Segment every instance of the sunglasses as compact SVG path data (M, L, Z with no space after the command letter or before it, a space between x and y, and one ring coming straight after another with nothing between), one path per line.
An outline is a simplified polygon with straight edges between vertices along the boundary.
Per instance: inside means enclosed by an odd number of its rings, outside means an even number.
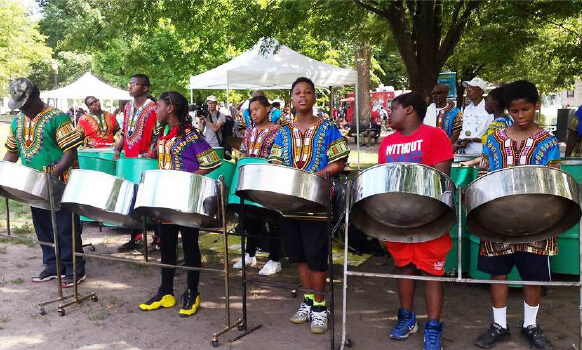
M88 103L88 106L91 106L100 101L97 99L95 100L94 100Z

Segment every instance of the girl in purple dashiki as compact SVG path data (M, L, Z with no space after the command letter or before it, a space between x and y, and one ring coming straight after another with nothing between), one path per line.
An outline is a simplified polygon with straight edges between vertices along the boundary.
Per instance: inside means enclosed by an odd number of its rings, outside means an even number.
M216 153L192 125L192 121L188 113L188 103L185 97L178 92L163 92L158 99L158 121L163 125L168 125L169 129L162 126L155 151L157 151L159 169L188 171L198 175L207 174L221 165L221 161ZM160 228L161 244L161 260L163 264L176 265L177 261L177 256L176 252L178 235L181 231L185 263L190 267L201 267L201 256L198 241L199 229L186 227L169 223L162 223ZM161 284L156 295L138 307L145 311L155 310L164 307L168 308L176 305L176 299L173 292L173 284L175 269L169 268L162 268ZM188 270L187 275L187 289L183 296L183 304L178 316L185 317L190 316L196 313L200 304L200 296L198 292L199 271ZM152 152L149 156L156 156Z
M268 120L271 110L271 106L268 99L263 96L255 96L250 101L249 108L251 117L254 122L254 127L246 130L242 143L241 152L247 157L253 157L266 158L270 155L271 148L281 126ZM245 226L248 230L250 234L260 234L267 229L266 235L274 236L269 241L269 260L258 273L261 275L273 275L281 270L281 264L279 260L279 227L277 223L264 220L264 216L258 217L247 215L245 218ZM256 266L257 262L256 258L257 242L257 237L249 236L246 243L245 262L245 266ZM235 263L233 267L238 269L242 269L242 258Z

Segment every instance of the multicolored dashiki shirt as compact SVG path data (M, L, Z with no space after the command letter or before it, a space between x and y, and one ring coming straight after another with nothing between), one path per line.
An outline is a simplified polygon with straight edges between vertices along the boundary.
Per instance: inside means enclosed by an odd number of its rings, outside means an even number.
M316 123L310 127L303 133L296 127L296 123L282 127L279 132L272 147L269 159L287 166L314 173L323 169L330 163L348 157L349 151L346 139L342 135L334 124L328 120L322 119L318 119Z
M494 131L499 130L505 129L513 125L514 122L511 116L503 116L495 118L490 124L489 124L487 132L483 135L482 140L482 144L486 144L488 136L494 133Z
M459 137L462 127L462 114L459 108L452 108L446 112L444 108L437 114L437 127L443 129L446 133L450 140L455 136Z
M258 129L256 126L250 129L246 129L244 137L241 146L241 152L245 153L247 157L251 157L268 158L270 154L272 146L278 133L281 128L281 126L277 124L271 124L268 128L262 129Z
M77 129L85 136L85 145L96 148L110 146L114 141L114 135L119 130L119 126L114 115L108 112L104 112L102 116L84 115L79 119Z
M52 170L60 160L65 152L71 149L77 148L83 141L82 135L75 129L67 114L53 107L48 107L31 119L26 117L21 111L12 121L6 143L6 147L9 152L18 152L22 165L41 171ZM59 180L65 181L68 177L70 169L68 169Z
M178 136L178 127L176 126L166 135L158 138L157 142L158 158L158 168L168 170L180 170L189 172L193 172L199 169L213 169L218 168L222 164L217 153L192 126L188 126L185 130L185 136Z
M482 158L480 169L480 175L488 172L519 165L540 165L560 167L560 153L557 138L545 130L541 130L525 140L518 145L515 141L509 138L506 133L506 129L496 131L488 137L483 149ZM490 256L494 256L511 254L515 252L527 252L542 255L556 255L558 252L558 241L556 237L550 239L524 244L510 244L501 242L481 241L480 250L480 255Z
M149 99L141 107L135 108L133 100L125 105L124 110L123 135L124 135L124 148L126 157L136 157L143 153L149 152L152 144L152 138L156 124L157 118L157 104Z

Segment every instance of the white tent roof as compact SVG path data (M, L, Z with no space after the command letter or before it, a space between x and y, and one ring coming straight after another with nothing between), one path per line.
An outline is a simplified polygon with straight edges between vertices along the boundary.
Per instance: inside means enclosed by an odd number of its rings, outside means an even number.
M41 92L40 98L48 98L63 99L67 98L76 99L83 99L88 96L94 96L102 99L121 100L130 100L131 98L126 90L115 88L106 84L98 79L89 72L87 72L76 81L64 87L49 91Z
M278 51L274 53L277 43L261 50L262 40L252 48L228 62L213 69L190 78L190 89L228 89L238 90L249 89L288 89L297 78L303 76L310 78L317 87L339 86L355 84L357 79L357 74L355 70L342 68L323 63L298 53L283 45L278 45Z

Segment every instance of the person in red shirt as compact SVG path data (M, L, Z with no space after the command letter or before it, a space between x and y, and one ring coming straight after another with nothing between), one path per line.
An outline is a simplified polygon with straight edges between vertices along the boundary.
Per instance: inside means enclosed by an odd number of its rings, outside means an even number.
M79 119L77 128L84 136L84 143L86 147L99 148L112 146L114 142L114 135L119 131L119 126L114 115L106 111L102 110L99 99L93 96L87 96L85 99L85 103L89 109L89 113L84 115Z
M419 95L414 92L400 95L392 101L392 112L388 119L389 124L396 132L386 137L382 142L379 149L379 164L395 162L409 162L423 164L437 169L449 175L453 157L453 151L451 143L446 133L441 129L423 124L427 108L423 98ZM407 243L387 242L387 247L394 260L399 272L404 275L412 275L420 273L428 275L443 276L445 259L452 246L451 235L447 232L440 237L430 241L419 243ZM425 325L424 332L424 349L441 349L441 338L443 325L440 321L443 301L443 288L441 282L433 281L425 281L425 297L427 305L428 321ZM413 307L415 288L415 280L399 279L398 284L400 307L398 314L398 322L390 334L390 338L396 340L404 340L412 333L416 332L418 328Z
M148 97L150 86L150 80L145 74L134 74L130 79L128 86L128 90L129 94L133 99L125 105L123 113L124 115L121 139L115 144L115 150L114 159L118 159L123 149L126 158L132 158L144 156L147 157L152 148L153 140L157 118L157 103ZM142 240L142 235L138 230L134 230L129 241L118 247L118 252L124 252L133 250L139 248L139 244ZM157 244L160 241L155 237L152 241Z

